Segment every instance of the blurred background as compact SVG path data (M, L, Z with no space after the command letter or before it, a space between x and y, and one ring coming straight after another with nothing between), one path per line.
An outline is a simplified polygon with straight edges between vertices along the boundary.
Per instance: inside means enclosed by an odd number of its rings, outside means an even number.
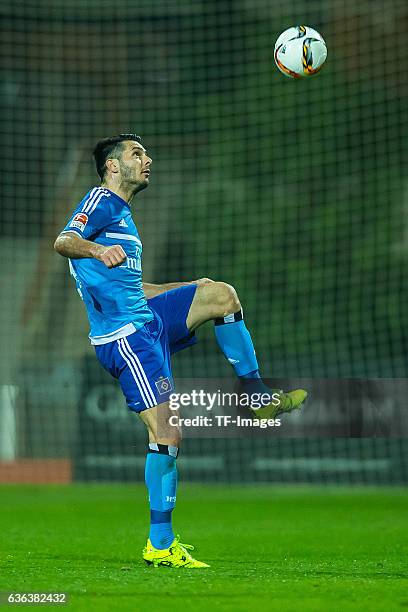
M186 439L180 463L184 480L399 483L408 481L406 427L402 418L407 396L408 262L408 184L406 176L408 129L408 4L402 0L312 0L306 3L263 0L137 0L19 0L1 4L1 136L3 157L1 179L2 341L0 349L0 482L69 482L73 480L143 480L146 435L136 416L128 413L119 388L99 366L87 339L88 325L84 308L69 277L67 262L53 251L53 243L75 205L98 180L90 154L97 139L123 132L138 132L153 161L150 187L134 201L133 212L144 246L144 281L157 283L207 277L232 283L240 295L264 376L288 386L305 377L314 392L303 417L294 417L283 434L212 439ZM328 62L317 78L292 81L280 74L273 64L273 44L282 30L302 23L320 30L328 46ZM232 371L218 352L210 325L199 331L200 344L174 358L174 373L179 379L229 377Z

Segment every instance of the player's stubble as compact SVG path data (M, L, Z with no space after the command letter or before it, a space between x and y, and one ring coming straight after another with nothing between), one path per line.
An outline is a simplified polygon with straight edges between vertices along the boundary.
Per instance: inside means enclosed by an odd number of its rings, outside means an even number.
M134 194L148 187L148 181L146 178L142 179L136 177L137 169L127 165L123 160L119 160L119 164L121 172L122 184L129 185L134 185L135 189Z

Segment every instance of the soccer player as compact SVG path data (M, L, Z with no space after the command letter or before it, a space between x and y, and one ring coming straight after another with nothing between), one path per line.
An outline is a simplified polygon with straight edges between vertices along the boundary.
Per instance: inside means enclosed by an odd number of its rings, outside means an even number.
M142 557L148 564L192 568L204 568L210 566L193 558L188 551L192 546L181 544L172 529L172 511L175 507L177 482L176 462L181 440L180 428L170 424L169 398L173 388L170 354L196 343L195 330L206 321L213 320L216 342L250 393L271 393L271 403L255 412L258 418L272 418L300 407L307 395L302 389L285 393L281 391L272 399L272 390L262 382L250 333L246 328L239 299L233 287L223 282L214 282L207 279L158 285L142 283L142 244L131 211L132 198L149 185L152 160L136 134L121 134L98 141L93 153L101 185L90 190L76 207L64 229L55 241L54 250L69 259L69 266L79 293L85 304L90 324L90 340L103 367L118 379L130 410L137 412L147 427L149 439L145 476L149 497L151 517L150 532Z

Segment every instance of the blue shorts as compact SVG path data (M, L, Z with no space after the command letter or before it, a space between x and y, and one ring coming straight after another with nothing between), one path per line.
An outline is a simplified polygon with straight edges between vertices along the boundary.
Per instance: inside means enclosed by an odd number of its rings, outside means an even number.
M186 323L188 313L198 285L185 285L161 294L147 301L154 316L153 320L147 323L139 330L128 336L106 344L95 346L96 355L101 364L114 378L118 379L130 410L139 412L167 401L174 388L171 368L170 355L198 342L195 335L188 330Z

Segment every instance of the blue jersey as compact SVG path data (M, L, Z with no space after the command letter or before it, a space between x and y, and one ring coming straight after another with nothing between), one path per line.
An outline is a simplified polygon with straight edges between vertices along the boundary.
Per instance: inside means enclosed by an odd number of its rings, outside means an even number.
M146 302L142 287L142 244L128 204L121 198L106 188L94 187L83 199L75 209L63 232L74 232L83 238L105 246L121 245L127 256L126 262L115 268L109 268L103 263L93 258L69 259L70 270L76 281L77 289L85 304L90 324L90 341L94 345L104 344L126 336L141 328L148 321L154 320L153 314Z

